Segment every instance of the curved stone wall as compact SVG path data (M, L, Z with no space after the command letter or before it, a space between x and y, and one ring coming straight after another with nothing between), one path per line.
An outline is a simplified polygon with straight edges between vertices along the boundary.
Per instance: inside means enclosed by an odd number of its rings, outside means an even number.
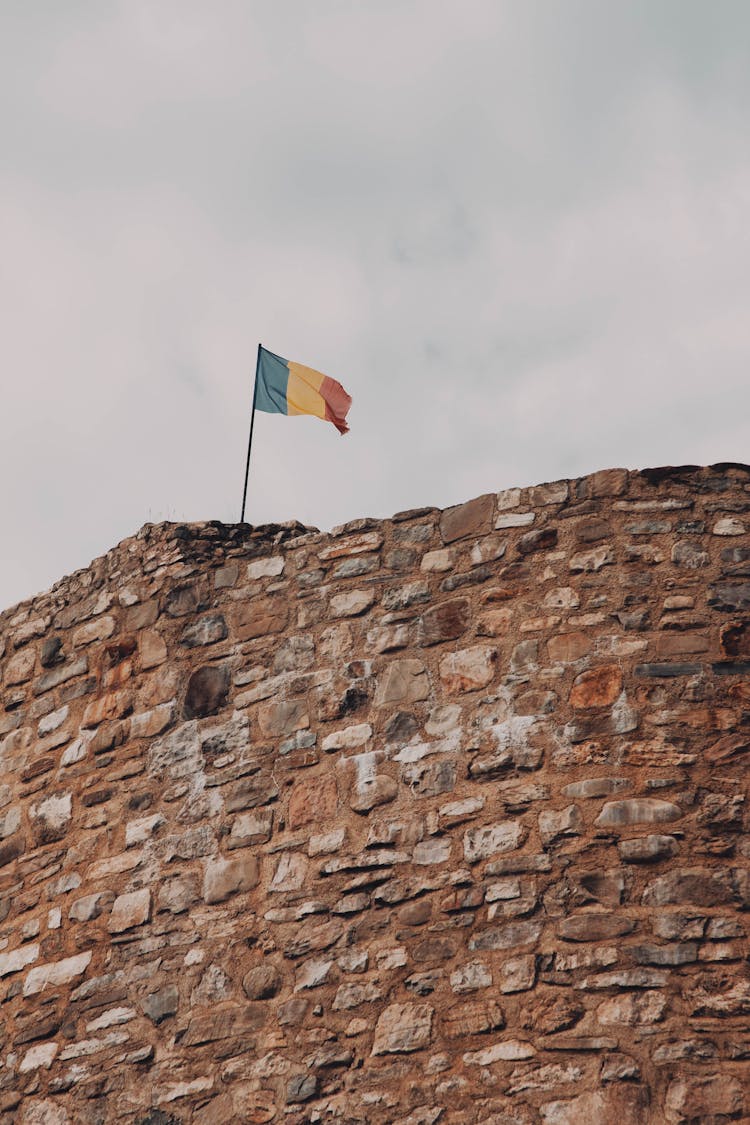
M311 1122L488 1125L748 1121L750 1056L748 753L750 746L750 469L740 465L629 472L622 470L479 498L454 509L404 512L388 521L361 520L324 535L298 526L150 525L86 569L0 617L0 1122L56 1125Z

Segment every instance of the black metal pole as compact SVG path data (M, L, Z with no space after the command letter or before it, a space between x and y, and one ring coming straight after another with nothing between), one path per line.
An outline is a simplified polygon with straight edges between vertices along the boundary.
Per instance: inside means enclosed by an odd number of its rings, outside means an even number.
M252 404L251 419L245 475L240 523L244 523L244 519L248 484L250 462L257 393L258 378L261 350L261 345L259 342L256 362L255 379Z

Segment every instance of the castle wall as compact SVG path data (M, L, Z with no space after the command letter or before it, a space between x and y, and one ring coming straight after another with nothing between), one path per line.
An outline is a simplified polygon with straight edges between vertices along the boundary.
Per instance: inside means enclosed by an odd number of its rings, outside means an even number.
M731 1121L750 1119L748 750L750 739L750 468L717 466L633 473L622 470L479 498L453 509L405 512L388 521L360 520L325 535L298 526L151 525L51 591L0 616L0 1122L30 1125L316 1122L490 1125Z

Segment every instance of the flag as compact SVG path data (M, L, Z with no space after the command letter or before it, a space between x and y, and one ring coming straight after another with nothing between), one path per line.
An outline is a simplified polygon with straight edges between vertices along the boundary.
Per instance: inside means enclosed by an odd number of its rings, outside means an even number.
M255 407L263 412L291 415L308 414L332 422L343 436L350 429L345 418L353 400L337 381L313 369L281 357L261 346L259 350L255 399Z

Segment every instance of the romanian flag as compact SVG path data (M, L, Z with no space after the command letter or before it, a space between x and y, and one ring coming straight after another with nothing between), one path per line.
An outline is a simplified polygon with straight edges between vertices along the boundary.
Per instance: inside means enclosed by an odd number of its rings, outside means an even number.
M259 350L255 397L255 408L264 412L291 415L309 414L332 422L343 436L350 429L345 418L353 400L337 381L301 364L284 359L261 346Z

